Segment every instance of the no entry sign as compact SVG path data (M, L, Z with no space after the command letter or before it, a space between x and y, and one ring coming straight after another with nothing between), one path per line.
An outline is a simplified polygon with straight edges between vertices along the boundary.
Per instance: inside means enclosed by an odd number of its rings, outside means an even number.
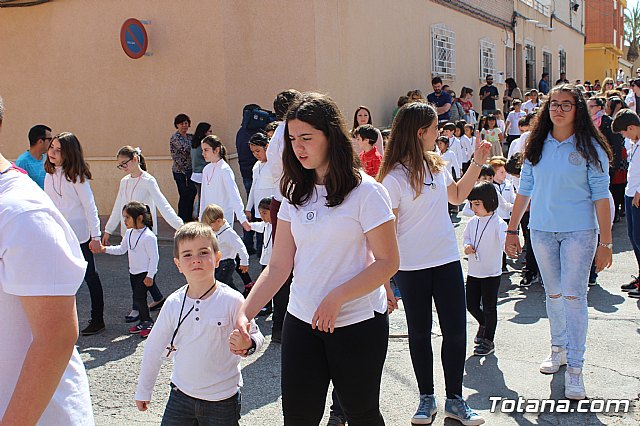
M132 59L137 59L145 55L148 45L148 35L142 22L134 18L129 18L123 23L120 33L120 37L121 45L125 53Z

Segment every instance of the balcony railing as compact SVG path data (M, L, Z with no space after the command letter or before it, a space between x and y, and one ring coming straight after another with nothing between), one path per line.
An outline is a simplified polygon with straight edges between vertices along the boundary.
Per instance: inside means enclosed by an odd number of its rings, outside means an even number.
M549 5L544 4L538 0L519 0L523 3L529 6L538 12L543 14L545 16L551 16L551 9Z

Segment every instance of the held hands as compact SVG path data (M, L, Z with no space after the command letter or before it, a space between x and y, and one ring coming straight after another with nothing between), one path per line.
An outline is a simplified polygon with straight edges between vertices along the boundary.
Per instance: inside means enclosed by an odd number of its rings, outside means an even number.
M88 246L90 250L93 254L96 254L101 252L101 246L100 241L91 239L88 245Z
M472 245L468 244L464 246L464 254L467 255L473 254L476 253L476 252Z
M147 410L150 403L150 401L144 401L136 400L136 405L139 411L145 411Z
M245 231L250 232L251 230L251 228L248 222L246 221L242 223L242 226Z
M247 220L251 220L252 218L251 212L250 211L246 211L244 212L246 217L247 217Z
M386 294L387 301L388 307L388 312L389 314L393 313L394 310L398 309L398 302L397 304L398 299L395 296L390 286L390 283L387 281L384 286Z
M316 310L312 319L312 324L311 322L312 329L317 329L324 332L333 333L337 317L343 304L336 292L337 289L334 289L325 297Z
M252 342L250 337L248 333L250 326L249 322L243 329L244 333L237 329L232 332L229 338L229 343L231 352L236 355L242 356L246 356L247 350L252 346Z
M520 253L521 253L522 249L520 244L520 240L518 235L507 234L505 241L505 248L504 250L507 255L512 258L517 258Z
M247 273L249 269L249 267L244 265L240 265L239 268L240 272L243 273Z
M108 246L109 244L110 233L104 232L102 236L102 240L101 242L103 246Z
M146 287L148 287L148 288L153 286L153 279L149 277L145 277L143 282Z

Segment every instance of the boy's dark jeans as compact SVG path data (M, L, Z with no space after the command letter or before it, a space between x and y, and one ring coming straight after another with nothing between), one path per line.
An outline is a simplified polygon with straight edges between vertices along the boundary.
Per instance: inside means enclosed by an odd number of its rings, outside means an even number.
M240 391L233 396L227 399L219 401L208 401L194 398L181 392L172 382L170 395L163 416L161 426L178 426L189 425L212 426L236 426L239 424L241 405L241 396Z

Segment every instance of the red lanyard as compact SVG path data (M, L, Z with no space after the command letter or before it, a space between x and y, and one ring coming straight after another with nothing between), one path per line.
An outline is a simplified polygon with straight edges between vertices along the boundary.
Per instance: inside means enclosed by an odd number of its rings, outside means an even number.
M132 200L133 198L133 194L135 191L136 187L137 187L142 176L142 173L137 179L136 177L136 182L132 190L127 199L128 200ZM126 197L127 195L129 181L130 179L126 181L125 194Z

